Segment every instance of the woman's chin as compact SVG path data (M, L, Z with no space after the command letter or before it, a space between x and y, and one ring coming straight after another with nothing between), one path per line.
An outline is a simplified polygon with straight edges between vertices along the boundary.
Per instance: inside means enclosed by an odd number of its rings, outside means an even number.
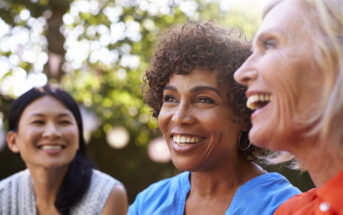
M188 167L187 163L182 162L172 161L173 164L175 168L181 171L190 171L189 167Z
M172 158L172 162L175 168L181 171L195 171L199 169L197 166L200 164L198 164L186 159L175 159L173 160Z
M256 146L261 148L265 148L273 150L275 150L275 145L273 139L274 139L273 134L273 132L267 132L260 129L257 129L253 127L250 131L249 134L249 138L252 144Z

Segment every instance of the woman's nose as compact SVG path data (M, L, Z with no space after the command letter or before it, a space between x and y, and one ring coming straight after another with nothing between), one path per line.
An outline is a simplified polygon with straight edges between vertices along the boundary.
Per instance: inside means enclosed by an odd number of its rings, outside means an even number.
M57 126L54 122L50 122L46 124L43 134L43 137L48 137L52 138L61 136L61 134Z
M234 74L234 79L240 84L247 86L249 86L250 83L257 78L257 72L254 66L253 67L253 62L251 57L249 57Z
M177 124L182 125L192 124L194 121L195 120L190 107L190 104L186 104L180 103L175 110L172 117L172 121Z

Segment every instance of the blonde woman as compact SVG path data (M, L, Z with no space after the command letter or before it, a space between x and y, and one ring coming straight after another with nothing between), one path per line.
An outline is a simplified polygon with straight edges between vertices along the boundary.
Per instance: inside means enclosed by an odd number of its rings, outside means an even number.
M248 87L246 94L248 100L246 105L254 111L251 116L252 128L249 134L250 139L255 145L281 151L287 151L293 154L304 168L308 170L317 188L296 196L288 200L277 209L276 214L295 214L299 215L326 214L343 214L343 54L343 0L284 0L271 3L266 9L263 17L263 21L253 41L253 53L235 74L236 81Z

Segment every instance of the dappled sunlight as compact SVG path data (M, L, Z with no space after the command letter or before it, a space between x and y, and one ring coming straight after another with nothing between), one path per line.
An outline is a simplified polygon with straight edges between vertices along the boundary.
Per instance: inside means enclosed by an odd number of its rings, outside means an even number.
M7 25L0 18L0 52L7 52L12 54L8 57L7 66L10 70L16 68L20 66L21 62L27 62L33 64L33 72L42 72L44 64L46 64L48 59L45 50L44 46L46 46L46 39L42 35L43 27L46 23L44 19L40 18L36 19L28 16L30 15L27 10L23 10L24 12L20 13L20 16L23 21L26 21L29 28L21 26L16 26L11 28ZM2 62L4 65L5 61Z
M41 73L32 73L28 75L27 74L25 70L19 67L18 67L13 70L13 72L11 76L6 76L2 81L0 88L1 93L6 94L4 93L12 95L16 97L22 94L31 88L35 86L42 86L47 83L47 79L45 74Z
M138 69L142 62L139 56L133 52L131 47L134 43L142 40L144 30L157 33L159 29L155 24L152 18L146 17L141 22L137 20L133 13L130 17L123 13L130 7L137 7L137 14L142 14L146 12L151 16L166 16L174 14L177 7L191 20L199 19L199 1L193 0L188 0L184 1L178 0L173 1L165 0L120 0L112 3L108 2L92 0L76 0L71 3L69 11L63 15L64 26L59 30L64 34L66 40L64 46L66 51L65 58L62 67L67 73L72 73L76 70L81 70L90 66L88 63L93 64L102 63L99 65L105 65L112 67L118 64L122 67L127 68L130 70ZM19 67L25 68L24 62L32 65L29 72L39 73L43 72L44 66L48 61L47 47L47 40L43 35L47 24L47 20L51 15L51 11L47 10L41 17L36 18L32 17L30 10L23 8L14 20L18 25L11 27L0 18L0 53L9 53L8 57L0 59L1 70L0 76L4 76L7 72L20 70ZM250 0L238 1L216 0L207 0L204 2L218 2L222 11L227 12L232 9L244 11L251 10L255 11L260 10L267 0L255 1ZM100 10L107 19L97 23L94 18L88 16L87 14L94 16L101 17ZM19 85L10 87L8 82L2 90L9 89L9 94L13 94L13 88L23 86ZM120 71L118 74L119 79L125 79L127 75ZM89 17L90 25L85 25L88 20L83 20L83 17ZM131 42L119 45L126 40ZM16 91L21 92L24 90L17 90ZM237 24L233 21L233 25ZM4 90L3 93L7 94Z
M1 18L0 21L0 38L9 33L10 31L10 26L5 23Z

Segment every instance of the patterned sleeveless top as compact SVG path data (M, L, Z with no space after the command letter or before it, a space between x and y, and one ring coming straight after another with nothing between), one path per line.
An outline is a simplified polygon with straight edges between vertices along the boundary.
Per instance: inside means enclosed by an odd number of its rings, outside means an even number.
M35 198L32 179L29 170L27 169L17 173L1 181L0 182L0 215L36 215L37 213L35 203ZM74 206L71 211L71 215L100 215L111 192L114 186L121 183L119 181L108 175L97 170L93 170L90 186L88 190L79 203Z

